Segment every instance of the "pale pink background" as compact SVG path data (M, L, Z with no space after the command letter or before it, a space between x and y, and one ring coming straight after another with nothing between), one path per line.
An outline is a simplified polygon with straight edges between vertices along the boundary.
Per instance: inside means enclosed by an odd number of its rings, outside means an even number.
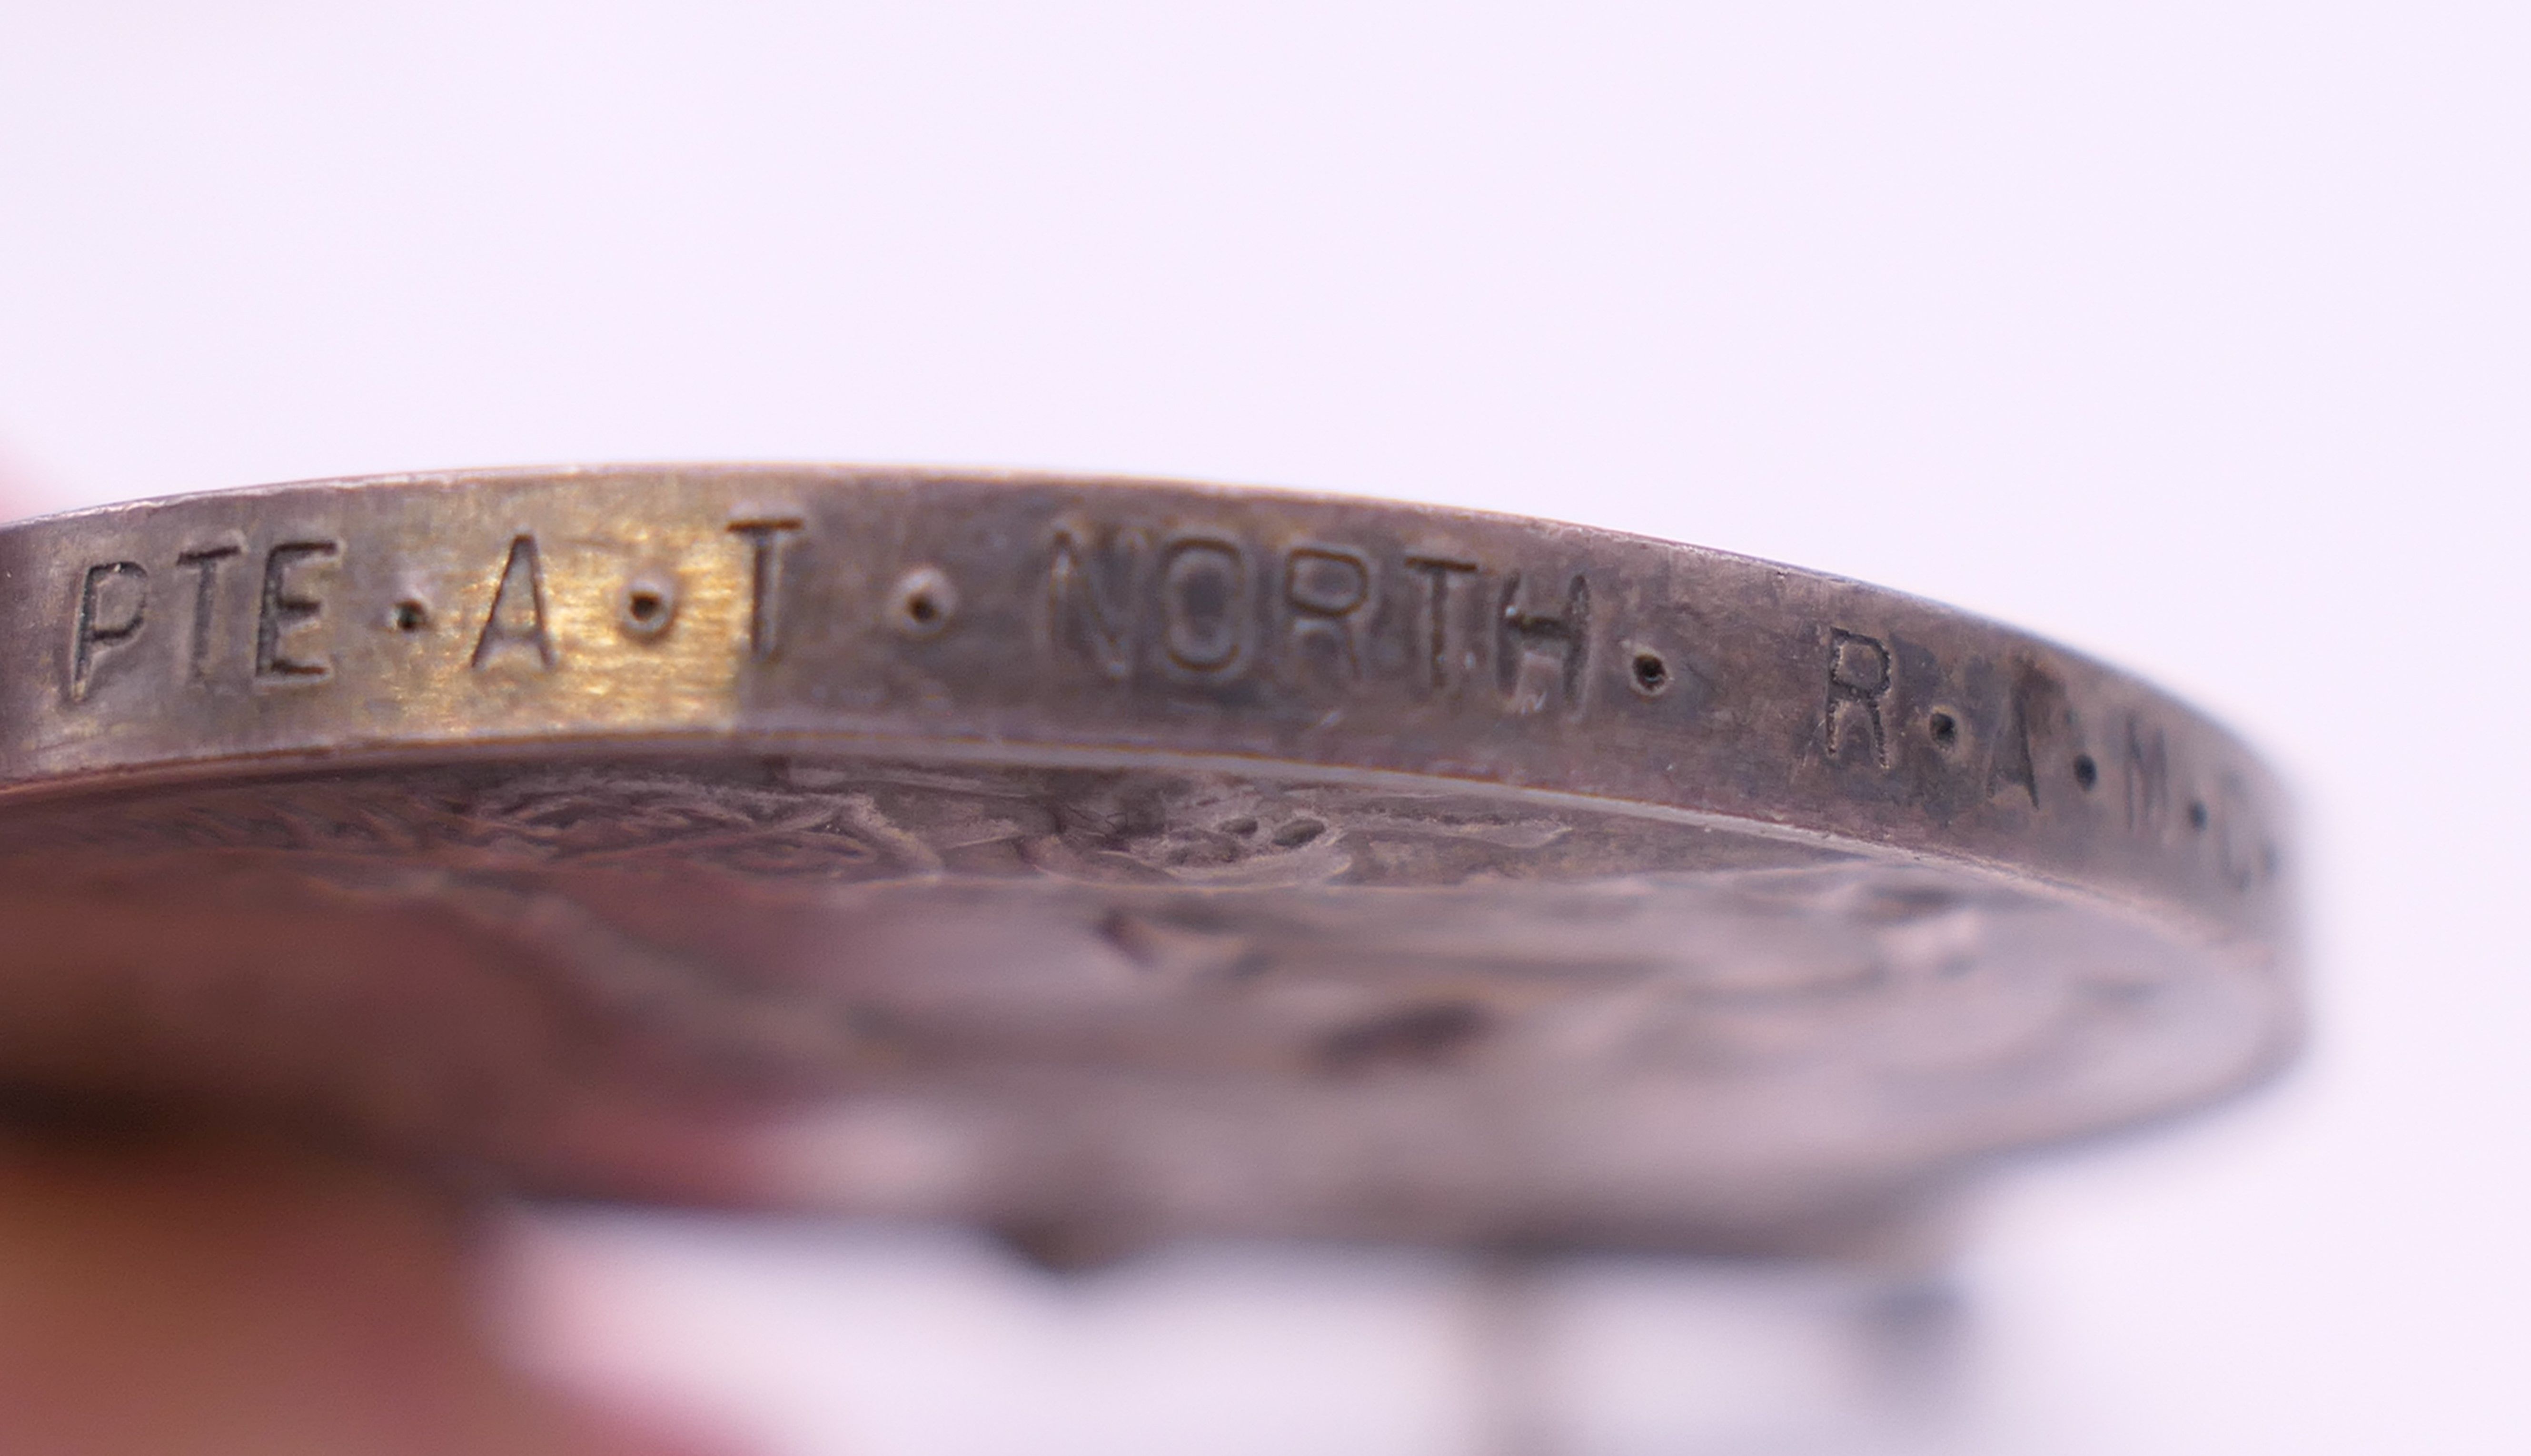
M2278 756L2304 791L2321 955L2316 1054L2278 1094L2176 1138L2035 1169L1999 1191L1966 1271L1975 1358L1957 1447L2046 1453L2501 1452L2531 1445L2519 1381L2531 1350L2531 978L2522 906L2531 790L2531 27L2505 5L1740 6L1077 5L17 4L0 11L0 472L36 507L315 476L470 464L676 458L904 460L1126 470L1349 490L1549 514L1800 561L1963 603L2137 666L2202 700ZM1416 1255L1199 1249L1085 1286L1050 1285L949 1234L544 1215L521 1241L524 1335L560 1366L704 1409L777 1452L1459 1451L1471 1441L1460 1268ZM1591 1293L1605 1451L1758 1450L1668 1426L1684 1349L1745 1348L1729 1291L1650 1265Z

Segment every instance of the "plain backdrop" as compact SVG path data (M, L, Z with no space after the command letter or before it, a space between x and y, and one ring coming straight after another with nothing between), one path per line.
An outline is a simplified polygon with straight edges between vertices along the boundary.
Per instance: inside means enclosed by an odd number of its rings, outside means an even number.
M2135 667L2210 706L2278 757L2301 791L2317 959L2317 1041L2299 1074L2261 1100L2167 1138L2034 1166L1997 1190L1963 1268L1982 1441L2041 1452L2499 1452L2527 1448L2531 1225L2531 28L2519 7L2400 4L1433 5L153 4L0 2L0 476L28 510L298 477L478 464L680 459L911 460L1140 472L1358 492L1550 515L1791 560L1964 604ZM1093 1315L949 1235L549 1214L524 1238L545 1323L595 1322L637 1384L728 1410L782 1451L1452 1450L1460 1392L1440 1327L1454 1273L1418 1255L1195 1251L1101 1286Z

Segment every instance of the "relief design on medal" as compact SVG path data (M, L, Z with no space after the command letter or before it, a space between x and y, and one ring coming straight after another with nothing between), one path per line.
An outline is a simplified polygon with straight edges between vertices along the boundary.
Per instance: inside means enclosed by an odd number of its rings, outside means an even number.
M1306 1077L1456 1074L1543 1058L1617 1082L1648 1069L1712 1080L1795 1076L1915 1084L2028 1079L2035 1064L2078 1067L2100 1027L2154 1025L2230 984L2138 928L1924 870L1633 820L1455 800L1218 778L771 760L753 764L430 768L205 787L0 825L0 864L74 896L84 877L180 854L236 896L311 895L428 909L500 938L636 1036L657 1035L811 1074L861 1067L880 1027L919 1061L1176 1059L1164 1043L1209 1024L1258 1042L1265 1065ZM1026 967L1025 1026L996 1003Z
M956 878L1246 889L1342 883L1398 887L1655 868L1664 863L1649 849L1664 831L1621 822L1578 843L1568 821L1518 808L1220 779L1080 770L978 770L769 760L712 765L412 769L386 775L286 779L197 790L47 822L41 831L0 831L0 852L34 853L37 840L67 850L142 855L172 850L284 853L310 866L393 861L500 873L556 868L653 869L673 874L701 865L772 885ZM1743 848L1733 863L1784 861Z

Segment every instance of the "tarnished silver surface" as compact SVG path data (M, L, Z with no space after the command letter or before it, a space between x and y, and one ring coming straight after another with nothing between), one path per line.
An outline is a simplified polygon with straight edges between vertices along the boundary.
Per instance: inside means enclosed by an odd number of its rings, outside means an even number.
M2235 741L2146 686L2072 653L1914 598L1693 547L1473 513L1183 485L839 469L656 469L457 475L298 485L118 507L0 531L1 1070L21 1090L233 1109L470 1163L534 1191L966 1216L1093 1240L1193 1230L1786 1249L1831 1241L1912 1205L1990 1154L2192 1107L2254 1080L2288 1044L2297 998L2277 791Z

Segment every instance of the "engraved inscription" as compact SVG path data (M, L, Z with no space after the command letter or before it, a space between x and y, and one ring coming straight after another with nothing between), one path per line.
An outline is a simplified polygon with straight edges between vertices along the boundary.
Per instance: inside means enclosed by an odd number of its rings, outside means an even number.
M933 566L921 566L903 573L892 588L884 618L889 628L904 638L919 640L932 638L947 628L957 613L959 599L955 585L943 571Z
M666 635L676 619L681 594L677 575L667 568L652 566L635 570L616 595L616 619L619 630L627 637L644 642L656 641Z
M1425 578L1423 612L1430 688L1438 691L1448 687L1454 678L1451 672L1450 588L1453 578L1464 575L1472 576L1480 570L1476 563L1433 556L1411 555L1405 558L1407 568Z
M751 547L751 578L748 640L750 656L757 661L770 661L778 652L785 545L805 525L798 518L760 518L732 521L727 530L748 539Z
M1546 577L1491 573L1476 561L1408 553L1385 568L1363 550L1321 539L1265 551L1227 532L1192 529L1162 539L1134 527L1100 529L1070 520L1051 532L1046 560L1044 617L1048 645L1121 684L1148 667L1196 683L1223 683L1263 669L1297 688L1312 680L1346 687L1410 673L1427 693L1454 693L1490 653L1495 700L1508 712L1580 711L1587 705L1604 626L1595 616L1592 582L1581 572ZM1648 698L1667 688L1669 667L1651 652L1653 679L1635 681ZM1388 615L1383 604L1403 594L1411 607Z
M1990 765L1986 786L1989 798L2016 791L2025 795L2033 808L2040 806L2037 743L2054 731L2068 713L2063 687L2034 663L2024 662L2017 665L2005 706L2005 717Z
M702 523L703 546L663 547L653 523L561 515L500 520L450 574L443 540L414 541L408 558L363 529L359 558L341 535L204 510L56 558L39 609L54 611L36 647L51 655L32 687L68 717L109 706L171 734L261 709L256 743L301 731L300 715L214 696L329 682L362 745L380 740L379 706L413 700L437 710L449 677L470 678L513 706L576 681L627 712L597 721L635 733L661 681L686 692L687 653L644 652L676 641L717 659L696 683L785 655L784 683L746 684L741 702L774 690L799 715L919 705L990 715L1015 707L1100 750L1169 744L1176 724L1197 724L1199 746L1549 788L1570 785L1725 816L1758 808L1787 823L1818 813L1828 829L2006 856L2026 837L2035 853L2122 882L2180 875L2192 894L2252 892L2278 872L2255 773L2187 716L2027 639L1963 637L1941 614L1842 588L1733 598L1709 642L1695 573L1613 547L1600 554L1552 533L1524 543L1475 522L1397 529L1194 501L1178 509L1067 496L1057 510L958 536L955 585L905 522L814 536L778 500L725 499ZM1280 838L1242 812L1169 872ZM560 729L577 733L578 694L550 702Z
M2166 812L2168 801L2168 756L2165 734L2158 725L2149 727L2132 715L2126 722L2124 763L2125 805L2127 828L2142 833L2159 832Z
M470 662L477 671L505 659L528 655L539 669L550 669L555 664L555 653L546 625L539 554L534 537L523 533L512 541L495 593Z
M1658 648L1634 644L1632 648L1626 677L1633 690L1646 699L1657 699L1670 690L1675 679L1666 657Z
M1375 604L1370 564L1355 552L1332 547L1305 546L1292 549L1285 564L1283 601L1287 619L1287 639L1295 662L1305 662L1321 651L1331 659L1336 677L1357 680L1364 676L1365 636Z
M1559 682L1567 708L1581 707L1589 651L1590 591L1586 578L1576 573L1567 584L1561 612L1526 609L1523 604L1523 576L1513 572L1506 580L1500 595L1495 647L1496 679L1512 712L1537 712L1547 707L1549 690Z
M188 676L197 682L208 677L215 623L219 571L225 562L242 554L242 547L232 542L189 549L177 556L178 565L195 570L196 578L188 660Z
M261 579L253 674L259 682L320 681L331 675L331 663L303 645L322 614L323 602L306 581L317 565L340 556L340 545L327 539L278 542L266 554Z
M146 620L148 572L139 563L127 560L90 565L84 574L74 609L69 697L73 702L85 700L96 670L108 654L129 644L141 634Z
M2247 891L2274 868L2275 848L2261 840L2248 807L2246 792L2236 775L2226 773L2218 789L2218 811L2213 814L2215 859L2220 875L2237 892ZM2192 805L2192 822L2204 810L2204 805Z
M1121 682L1131 675L1134 663L1137 612L1148 572L1149 542L1141 532L1118 531L1103 544L1087 529L1067 526L1053 539L1047 579L1049 620L1057 643L1084 647L1104 675Z
M1250 654L1256 614L1254 576L1245 551L1232 541L1215 537L1199 536L1176 539L1168 545L1161 574L1161 644L1171 665L1197 676L1220 678L1238 674Z
M1830 633L1824 716L1825 748L1830 760L1838 758L1860 723L1874 764L1884 769L1889 765L1883 701L1892 686L1892 659L1887 645L1876 638L1833 628Z

